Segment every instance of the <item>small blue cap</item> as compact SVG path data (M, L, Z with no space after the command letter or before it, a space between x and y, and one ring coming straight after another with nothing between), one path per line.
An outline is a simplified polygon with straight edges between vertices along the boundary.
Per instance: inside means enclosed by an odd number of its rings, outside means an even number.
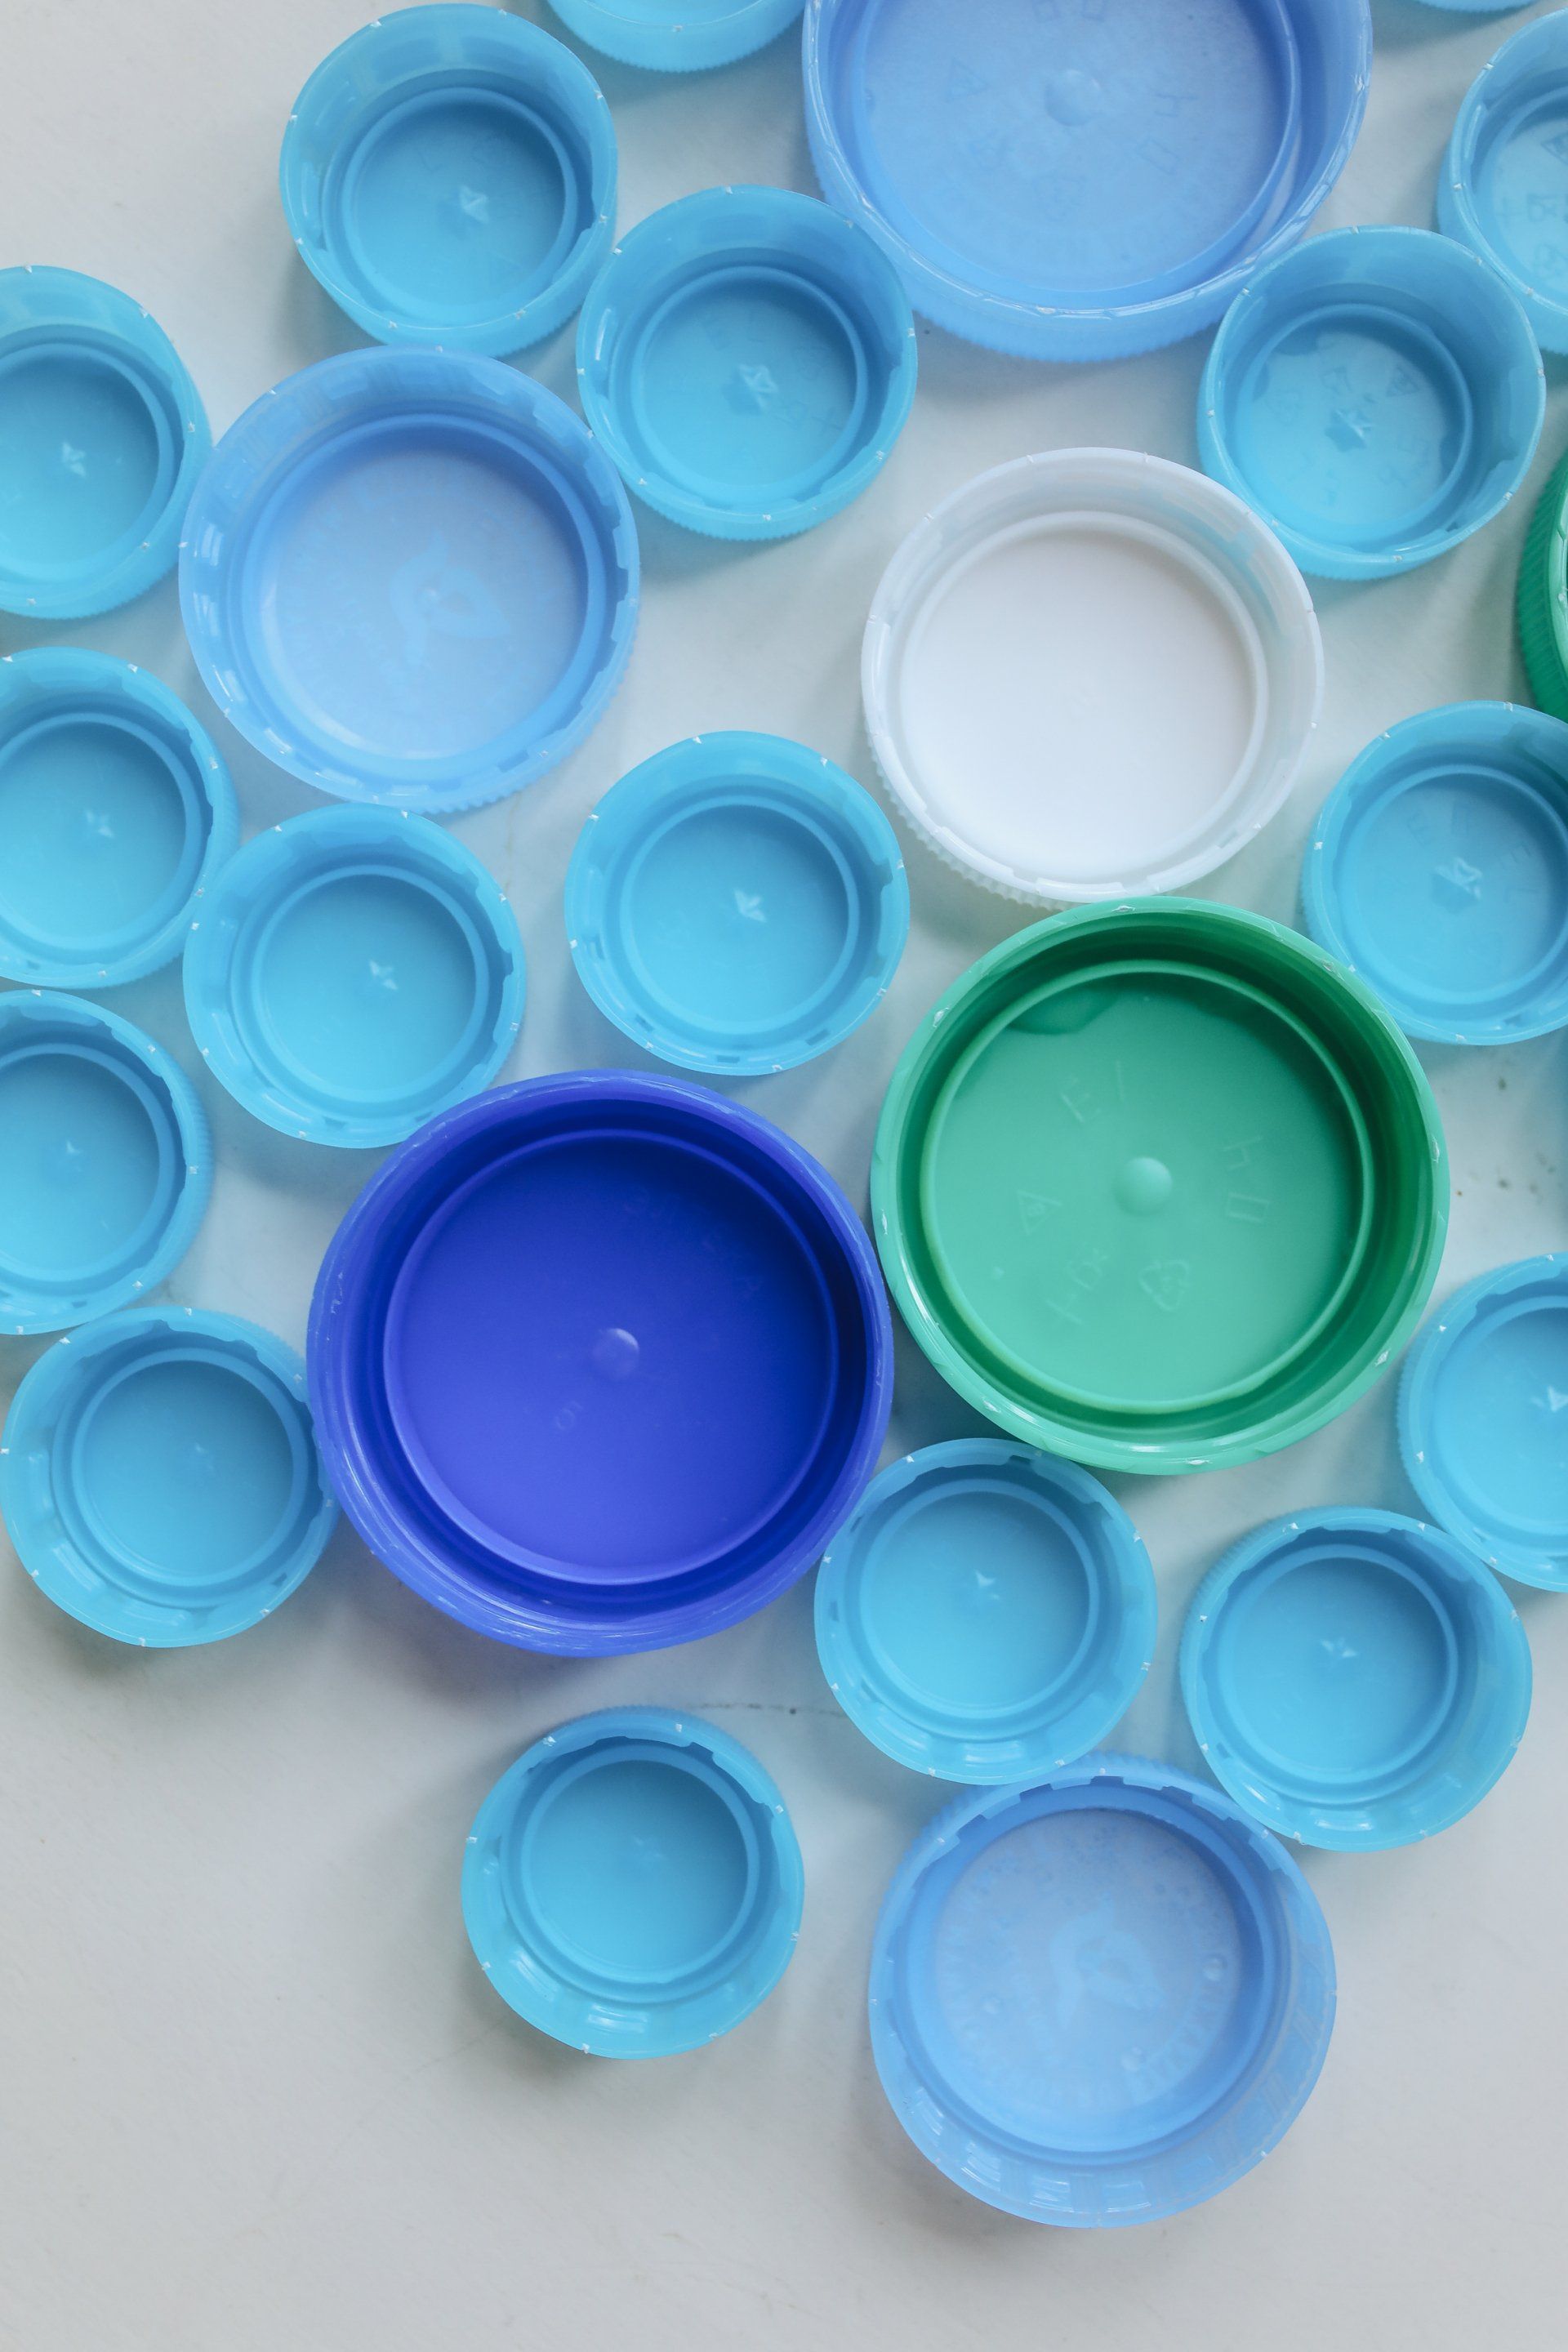
M379 349L349 352L303 370L257 401L221 439L192 503L182 555L181 598L186 630L203 677L219 708L264 755L328 793L447 813L496 799L535 779L577 746L607 705L627 661L638 598L638 556L630 509L615 470L574 412L527 375L496 360L438 351Z
M1437 218L1443 230L1489 259L1506 278L1521 300L1544 349L1568 352L1568 23L1560 8L1521 27L1502 45L1472 84L1459 108L1437 183Z
M1024 2219L1078 2227L1111 2227L1163 2219L1218 2193L1258 2163L1294 2121L1318 2078L1334 2020L1334 1969L1328 1930L1316 1899L1288 1852L1215 1790L1154 1761L1098 1753L1037 1783L964 1796L926 1825L901 1864L881 1911L871 1963L869 2010L874 2060L893 2111L921 2152L970 2195Z
M911 311L894 270L870 240L819 202L776 187L721 187L684 198L643 220L615 249L583 307L576 352L584 412L627 482L648 505L675 522L721 540L768 540L801 532L837 512L864 490L887 460L913 401L917 363Z
M211 1194L212 1152L205 1115L191 1085L167 1051L122 1018L73 996L28 990L0 994L0 1332L34 1333L64 1329L135 1301L166 1277L191 1244Z
M669 72L705 69L731 63L753 52L783 32L801 13L802 0L550 0L554 12L573 34L605 54L642 68Z
M863 788L824 757L784 738L731 731L691 739L655 756L623 777L588 818L567 872L564 917L576 969L596 1004L627 1036L672 1065L729 1075L756 1075L790 1068L842 1042L886 995L907 939L910 902L901 857L889 821Z
M772 1991L793 1955L802 1912L805 1876L798 1845L778 1789L752 1755L700 1718L637 1706L581 1717L535 1743L500 1780L481 1805L468 1837L462 1878L463 1915L474 1952L497 1992L530 2024L588 2053L619 2057L663 2056L702 2046L735 2026Z
M199 903L184 954L185 1001L193 1034L209 1068L240 1104L279 1131L318 1142L361 1148L399 1141L437 1112L485 1087L499 1071L521 1024L525 986L523 948L510 905L478 857L429 820L371 808L320 809L269 829L241 850Z
M21 1560L42 1591L68 1613L103 1634L141 1647L174 1648L216 1641L255 1625L295 1591L320 1556L338 1517L317 1454L301 1360L268 1331L228 1316L183 1307L117 1314L60 1341L35 1363L16 1391L0 1447L0 1508Z
M1521 1623L1495 1578L1445 1535L1413 1519L1371 1508L1334 1507L1273 1520L1230 1548L1197 1591L1184 1631L1181 1657L1182 1686L1193 1728L1208 1763L1232 1796L1274 1830L1310 1844L1342 1851L1380 1851L1429 1836L1455 1823L1487 1794L1511 1759L1524 1730L1531 1691L1531 1653Z
M899 1763L952 1780L993 1783L1034 1779L1075 1759L1103 1739L1130 1705L1149 1667L1156 1632L1156 1594L1152 1563L1130 1517L1100 1482L1077 1466L1000 1439L943 1443L906 1456L881 1473L821 1563L816 1589L816 1632L823 1669L838 1701L867 1737Z
M85 618L125 604L164 576L175 561L185 508L212 442L199 394L166 335L132 299L104 282L67 269L23 267L0 270L0 609L37 618Z
M589 71L570 50L538 27L492 6L452 3L398 10L359 29L321 61L300 94L284 136L280 164L281 202L300 255L327 292L368 333L385 342L435 342L453 350L505 356L552 334L574 314L613 239L617 152L607 105Z
M226 863L237 840L237 809L228 772L207 734L181 702L150 673L99 652L48 646L0 660L0 976L52 988L109 987L143 977L179 954L195 892Z
M1407 1473L1425 1507L1461 1543L1518 1582L1552 1591L1568 1590L1568 1255L1556 1253L1508 1265L1473 1280L1449 1298L1426 1326L1408 1356L1399 1392L1399 1433Z
M1500 703L1477 702L1439 708L1399 723L1357 757L1324 803L1302 866L1302 909L1311 937L1375 990L1410 1036L1451 1044L1494 1045L1532 1037L1568 1024L1568 725L1538 711Z
M1544 419L1544 377L1535 335L1517 297L1491 265L1451 239L1410 227L1343 228L1314 238L1251 278L1225 317L1207 360L1199 395L1198 439L1204 470L1249 500L1307 573L1352 580L1386 576L1444 554L1498 514L1526 478Z

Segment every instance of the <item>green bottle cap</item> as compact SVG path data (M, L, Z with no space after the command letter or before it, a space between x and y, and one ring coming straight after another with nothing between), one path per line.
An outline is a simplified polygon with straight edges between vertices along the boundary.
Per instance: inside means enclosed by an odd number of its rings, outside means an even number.
M1306 940L1266 919L1207 903L1162 898L1058 915L1006 941L962 977L913 1037L894 1075L879 1122L871 1179L875 1232L890 1287L915 1338L953 1388L1013 1435L1100 1467L1152 1472L1225 1466L1276 1450L1326 1422L1369 1385L1415 1324L1436 1276L1447 1215L1447 1159L1435 1102L1412 1049L1368 990Z
M1521 561L1516 598L1521 650L1532 693L1540 707L1552 715L1568 721L1568 458L1566 455L1552 473L1536 506Z

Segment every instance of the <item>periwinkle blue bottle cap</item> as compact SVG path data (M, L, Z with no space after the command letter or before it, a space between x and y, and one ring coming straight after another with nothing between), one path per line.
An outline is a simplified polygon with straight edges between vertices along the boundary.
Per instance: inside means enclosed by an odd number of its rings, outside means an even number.
M1544 350L1568 352L1568 25L1559 8L1534 19L1510 37L1483 68L1460 105L1438 177L1437 218L1442 229L1492 262L1519 295Z
M1230 1548L1198 1588L1184 1631L1180 1674L1189 1717L1207 1762L1232 1796L1272 1829L1307 1844L1342 1851L1379 1851L1433 1835L1460 1819L1489 1790L1510 1759L1525 1728L1532 1686L1530 1648L1518 1616L1491 1572L1436 1528L1385 1511L1347 1506L1275 1519Z
M1373 46L1368 0L1199 0L1179 8L1149 8L1142 0L1096 0L1093 6L969 5L969 0L807 0L805 25L805 112L813 158L826 197L882 245L921 314L967 340L1037 360L1099 360L1157 347L1210 325L1250 272L1299 237L1342 172L1363 114Z
M996 1783L1034 1779L1075 1759L1102 1741L1131 1704L1151 1664L1156 1628L1156 1590L1149 1556L1128 1515L1098 1480L1074 1465L997 1438L942 1443L905 1456L880 1474L821 1562L816 1587L816 1633L822 1666L837 1698L865 1735L899 1763L950 1780Z
M316 1450L301 1360L270 1333L230 1316L183 1307L114 1314L59 1341L34 1364L16 1391L0 1445L0 1510L24 1567L51 1601L99 1633L139 1647L178 1648L223 1639L259 1622L298 1588L319 1557L338 1517Z
M529 376L494 359L434 350L352 351L306 369L261 396L221 439L191 505L181 558L181 607L196 663L219 709L265 756L330 794L445 813L494 800L535 779L577 746L609 702L628 657L638 599L638 554L630 509L616 472L574 412Z
M584 414L626 481L645 502L673 521L718 539L754 541L797 534L837 512L865 489L884 464L910 409L918 365L911 311L896 273L871 240L820 202L777 187L714 187L675 202L644 220L617 245L586 299L578 325L577 371Z
M1475 702L1442 707L1401 722L1373 741L1351 765L1322 807L1302 866L1302 908L1311 937L1373 986L1408 1035L1437 1042L1491 1045L1532 1037L1568 1024L1568 724L1538 711L1501 703Z
M889 1311L868 1234L829 1174L772 1123L701 1087L670 1077L610 1070L570 1073L495 1090L438 1117L391 1157L357 1199L326 1254L312 1305L309 1354L312 1394L330 1475L343 1507L376 1557L434 1604L490 1636L540 1651L600 1655L685 1642L742 1619L776 1595L817 1560L870 1480L889 1418L892 1373Z
M477 856L436 824L407 814L370 808L326 808L288 821L252 839L198 900L184 954L184 994L192 1033L208 1067L240 1105L277 1130L310 1141L359 1149L399 1141L438 1111L486 1087L500 1070L521 1025L526 983L522 943L510 902Z
M0 270L0 609L34 618L89 618L130 601L164 576L175 562L186 504L212 445L200 395L169 339L141 306L113 286L68 269L20 267Z
M1204 470L1247 499L1309 574L1344 579L1377 579L1426 562L1456 546L1497 515L1525 479L1544 419L1544 376L1535 334L1519 298L1490 263L1449 237L1402 226L1340 229L1314 238L1251 277L1226 313L1211 349L1199 392L1198 440Z
M877 1928L868 1990L872 2051L885 2094L913 2144L956 2185L988 2204L1027 2220L1076 2227L1116 2227L1167 2218L1226 2189L1272 2150L1309 2098L1326 2054L1335 2008L1334 1965L1327 1927L1313 1893L1287 1851L1217 1791L1159 1762L1099 1752L1036 1781L963 1795L921 1832L892 1881Z
M910 894L897 840L882 810L853 779L823 756L780 737L725 731L677 743L618 781L588 818L568 868L563 911L576 971L599 1009L637 1045L680 1067L754 1076L792 1067L843 1041L886 995L908 937Z
M393 12L355 31L318 66L298 98L283 139L279 174L283 207L300 256L329 294L368 333L387 343L424 342L500 357L541 341L572 317L614 236L617 150L608 109L594 78L573 53L538 27L496 7L453 1Z
M625 2058L666 2056L708 2044L746 2018L775 1986L793 1955L803 1909L804 1874L800 1851L779 1790L754 1757L730 1736L697 1717L649 1706L595 1712L563 1726L531 1747L497 1782L480 1807L468 1837L462 1875L463 1914L472 1948L493 1988L528 2023L587 2053Z
M803 0L550 0L554 13L573 34L603 53L638 68L670 72L705 69L731 63L753 52L783 32L800 14Z
M1407 1473L1424 1507L1457 1540L1512 1580L1546 1590L1568 1590L1568 1254L1552 1254L1507 1265L1471 1281L1444 1303L1420 1333L1406 1361L1399 1391L1398 1432Z
M213 1163L207 1120L193 1087L166 1049L121 1017L73 996L29 989L0 994L0 1331L20 1334L62 1330L134 1302L168 1276L191 1245L210 1196Z
M231 855L237 837L237 809L227 770L205 731L173 694L147 671L86 648L44 647L0 659L0 977L51 987L110 987L141 978L179 953L195 895Z

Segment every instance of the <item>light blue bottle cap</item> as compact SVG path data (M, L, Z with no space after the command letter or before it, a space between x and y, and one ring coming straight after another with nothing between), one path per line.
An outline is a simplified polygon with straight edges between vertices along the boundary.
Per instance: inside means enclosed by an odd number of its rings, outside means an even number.
M205 683L220 709L264 756L341 798L447 812L493 800L529 782L563 758L587 733L614 693L628 656L638 596L638 558L631 513L616 473L572 410L528 376L498 361L442 351L356 350L310 367L261 397L222 438L192 503L182 555L181 596L186 631Z
M555 14L573 34L606 55L634 66L662 71L700 70L731 63L753 52L783 32L801 13L802 0L550 0Z
M185 508L212 443L200 397L169 339L140 306L115 288L71 270L23 267L0 270L0 609L36 618L85 618L124 604L163 578L175 561Z
M1199 0L1166 9L1131 0L1058 7L1005 0L807 0L805 28L805 111L813 159L827 199L878 238L923 315L965 339L1038 360L1098 360L1165 345L1211 324L1251 270L1298 238L1341 173L1362 121L1373 50L1368 0Z
M171 1307L117 1314L60 1341L34 1364L16 1391L0 1446L0 1509L23 1565L47 1597L76 1619L115 1640L144 1647L180 1648L223 1639L261 1621L298 1587L320 1556L338 1517L316 1450L301 1359L268 1331L227 1315Z
M816 1591L816 1632L823 1669L837 1698L867 1738L900 1764L952 1780L992 1783L1036 1779L1077 1759L1103 1739L1129 1706L1150 1665L1156 1629L1156 1587L1146 1549L1124 1510L1098 1481L1076 1465L999 1439L942 1443L904 1457L881 1473L820 1564Z
M211 1194L212 1158L206 1118L193 1087L168 1052L121 1017L73 996L26 990L0 994L0 1331L25 1334L64 1329L135 1301L166 1277L191 1244Z
M771 1992L793 1955L802 1913L804 1877L799 1848L778 1789L755 1759L735 1740L700 1719L649 1706L589 1714L551 1733L526 1751L489 1792L468 1836L461 1885L465 1923L476 1955L495 1990L529 2023L587 2053L620 2057L665 2056L706 2044L739 2023Z
M210 739L182 703L150 673L96 651L46 647L0 660L0 976L40 985L103 988L140 979L179 953L195 892L231 855L237 837L237 809L228 773Z
M885 2094L913 2144L955 2184L986 2203L1027 2220L1079 2227L1112 2227L1167 2218L1226 2189L1270 2151L1300 2113L1320 2074L1334 2017L1334 1967L1327 1927L1314 1895L1287 1851L1216 1791L1161 1763L1099 1752L1036 1783L964 1795L929 1823L905 1856L883 1905L873 1951L868 2003L873 2053Z
M866 488L887 459L913 401L917 363L910 309L894 271L870 240L817 201L777 187L724 187L685 197L645 219L616 247L585 301L578 326L577 376L586 417L627 482L650 507L682 526L724 540L768 540L801 532L838 511Z
M504 356L551 335L574 314L613 239L617 152L608 109L594 78L573 53L538 27L494 7L455 2L400 10L362 27L324 58L301 90L285 132L279 166L282 204L300 254L328 293L369 334L386 343L433 342L452 350Z
M1452 239L1410 227L1340 229L1312 239L1249 279L1215 335L1199 391L1198 439L1204 470L1247 499L1308 573L1347 580L1384 577L1442 555L1499 514L1527 476L1544 418L1544 377L1534 333L1517 297L1491 266Z
M1568 1590L1568 1255L1557 1253L1507 1265L1472 1281L1449 1298L1424 1328L1407 1359L1399 1391L1399 1433L1407 1473L1423 1505L1457 1540L1517 1581L1552 1591Z
M1500 1778L1522 1737L1531 1700L1531 1662L1525 1632L1496 1578L1439 1530L1387 1511L1337 1507L1276 1519L1225 1553L1194 1597L1180 1652L1183 1690L1193 1728L1210 1767L1233 1797L1273 1830L1316 1847L1365 1852L1404 1845L1444 1830L1471 1810Z
M199 901L184 954L184 992L191 1031L208 1067L239 1104L276 1130L319 1143L362 1148L398 1142L436 1114L481 1089L497 1075L521 1024L525 984L523 948L510 902L476 856L430 821L384 810L340 808L312 811L253 838Z
M906 942L910 916L909 888L895 835L880 808L855 781L824 757L785 739L740 731L691 738L656 755L623 777L589 816L571 861L565 887L565 921L575 966L595 1003L626 1035L666 1061L689 1069L757 1076L795 1066L844 1040L885 996Z
M1441 1043L1490 1045L1533 1037L1568 1024L1568 726L1538 711L1500 703L1475 702L1440 708L1405 720L1377 739L1353 761L1323 806L1302 866L1302 908L1311 937L1375 989L1407 1034Z
M1504 276L1523 303L1542 347L1555 352L1568 352L1568 23L1560 8L1524 26L1503 44L1470 87L1459 109L1438 179L1437 216L1441 229L1483 256Z

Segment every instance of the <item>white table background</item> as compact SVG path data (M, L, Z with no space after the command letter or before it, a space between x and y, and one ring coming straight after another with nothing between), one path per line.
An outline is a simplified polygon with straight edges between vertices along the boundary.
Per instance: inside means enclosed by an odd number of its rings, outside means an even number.
M1276 2155L1222 2200L1163 2226L1102 2235L1031 2228L969 2200L914 2155L876 2087L863 2015L874 1911L902 1847L944 1794L879 1757L836 1710L814 1656L809 1581L734 1631L679 1651L607 1663L552 1663L487 1643L407 1595L344 1528L303 1591L263 1628L206 1652L125 1653L77 1628L34 1592L0 1536L0 2341L8 2352L605 2352L1048 2345L1053 2352L1316 2352L1326 2345L1542 2352L1563 2340L1568 1598L1518 1594L1536 1656L1536 1712L1514 1767L1479 1811L1420 1852L1306 1859L1338 1947L1341 2016L1320 2090ZM980 469L1038 447L1109 441L1193 462L1194 394L1206 338L1142 360L1075 371L1008 361L922 329L916 410L887 471L856 508L805 539L761 550L719 546L641 513L645 608L628 680L584 749L530 792L457 824L513 897L530 957L530 1006L509 1076L634 1058L577 987L564 946L561 882L584 814L634 761L694 730L748 726L802 738L869 781L856 692L860 624L884 562L923 510ZM293 95L317 60L367 14L366 0L5 0L0 14L0 260L61 263L122 284L173 335L221 429L275 379L359 340L295 259L276 196L276 150ZM627 2066L577 2057L516 2021L470 1960L456 1898L465 1829L489 1782L543 1728L589 1707L639 1699L704 1711L746 1740L780 1780L802 1839L809 1884L798 1957L761 2012L702 2054ZM1524 694L1510 615L1528 498L1451 558L1394 583L1318 589L1329 664L1324 720L1291 804L1212 892L1289 919L1310 815L1354 751L1388 723L1446 698ZM1275 1511L1337 1500L1405 1508L1390 1380L1315 1438L1250 1469L1122 1486L1161 1580L1162 1641L1121 1743L1194 1765L1173 1664L1185 1601L1221 1546ZM1426 1052L1451 1145L1456 1200L1440 1291L1501 1260L1568 1244L1568 1048L1556 1037L1508 1052ZM374 1157L290 1144L205 1085L220 1160L213 1209L169 1296L259 1318L300 1344L318 1258ZM621 140L623 228L676 195L728 179L811 187L795 36L719 74L664 79L593 58ZM862 1202L878 1102L901 1044L939 990L1021 918L908 844L915 928L892 995L853 1040L814 1066L734 1089L800 1137ZM1482 18L1375 0L1377 54L1364 131L1321 224L1428 220L1439 154L1463 89L1522 12ZM147 665L217 728L251 832L314 801L212 718L166 583L124 612L74 628L0 620L0 651L55 639L97 646ZM892 1450L980 1429L900 1335ZM112 995L198 1075L173 971ZM1535 489L1568 437L1568 370L1554 362ZM573 399L569 331L522 362ZM0 1340L0 1402L42 1345Z

